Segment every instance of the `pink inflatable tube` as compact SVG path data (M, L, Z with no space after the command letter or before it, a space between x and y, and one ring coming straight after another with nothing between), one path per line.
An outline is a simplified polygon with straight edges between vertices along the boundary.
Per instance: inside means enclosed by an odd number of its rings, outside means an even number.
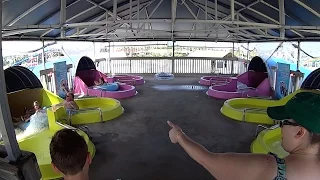
M204 76L200 78L199 82L201 85L210 86L213 84L222 83L224 83L229 82L229 78L231 77L227 77L213 76Z
M219 99L224 99L241 98L254 97L258 96L263 97L270 96L272 92L270 85L269 79L267 78L264 79L257 88L249 87L238 89L237 84L237 78L233 78L230 83L227 83L222 85L218 85L210 86L206 94L209 96Z
M125 84L119 84L119 90L115 91L107 91L99 89L88 88L87 91L87 95L91 96L104 97L112 98L117 99L122 99L134 96L138 93L137 92L134 86Z
M107 77L107 81L110 82L119 82L128 84L133 85L143 85L145 82L143 77L142 76L126 75L116 75L112 77Z
M217 85L225 83L231 82L231 79L236 78L237 78L239 82L246 84L248 84L248 75L253 72L250 71L248 71L244 73L237 76L238 77L222 76L204 76L200 78L199 83L202 85L210 86L213 85Z

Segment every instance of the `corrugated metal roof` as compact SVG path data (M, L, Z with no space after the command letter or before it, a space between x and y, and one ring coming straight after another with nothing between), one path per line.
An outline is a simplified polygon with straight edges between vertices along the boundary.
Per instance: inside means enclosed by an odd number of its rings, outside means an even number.
M217 41L231 41L235 42L252 41L304 40L319 40L320 28L320 1L316 0L217 0L217 5L215 0L27 0L5 0L3 4L2 16L3 24L3 39L56 39L102 41L125 41L148 40L194 40ZM60 9L62 1L66 1L66 21L60 23ZM284 1L284 8L285 16L280 16L279 9L280 1ZM234 19L231 18L231 5L234 1ZM280 35L281 28L285 28L285 35L282 39ZM284 17L285 22L281 22L280 17Z

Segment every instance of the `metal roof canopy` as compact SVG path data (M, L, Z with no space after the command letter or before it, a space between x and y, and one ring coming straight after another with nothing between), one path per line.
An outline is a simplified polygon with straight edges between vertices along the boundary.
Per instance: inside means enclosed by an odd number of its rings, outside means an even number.
M72 40L95 41L146 41L150 40L155 41L164 40L181 41L190 40L236 42L283 41L320 40L320 11L319 7L320 1L314 0L201 0L59 0L3 0L2 23L3 32L2 36L4 40L47 40Z

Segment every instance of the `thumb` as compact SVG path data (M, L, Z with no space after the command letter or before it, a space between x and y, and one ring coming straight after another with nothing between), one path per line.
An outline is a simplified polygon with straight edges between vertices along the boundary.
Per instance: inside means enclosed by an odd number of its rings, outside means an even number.
M170 121L167 121L168 125L173 128L176 126Z

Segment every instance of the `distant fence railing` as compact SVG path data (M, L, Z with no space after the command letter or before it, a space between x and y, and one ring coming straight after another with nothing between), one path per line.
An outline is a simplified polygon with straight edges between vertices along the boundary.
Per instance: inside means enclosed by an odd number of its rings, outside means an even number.
M162 72L167 72L177 74L205 74L209 73L220 74L226 74L230 75L235 74L240 74L246 71L249 63L249 61L236 58L219 58L197 57L174 57L176 58L168 57L116 57L118 58L104 59L106 58L98 59L94 60L97 70L103 73L110 74L152 74ZM50 69L42 70L40 73L40 78L44 86L50 91L55 92L54 72L52 68ZM73 65L69 64L68 67L68 80L69 88L72 89L74 76L75 76L76 64Z
M218 58L196 57L175 57L174 59L170 57L122 57L122 58L100 59L96 61L96 66L98 70L104 73L110 73L115 74L122 73L145 74L164 72L189 74L187 73L198 74L210 73L225 74L239 74L245 72L247 69L248 61L235 58Z

